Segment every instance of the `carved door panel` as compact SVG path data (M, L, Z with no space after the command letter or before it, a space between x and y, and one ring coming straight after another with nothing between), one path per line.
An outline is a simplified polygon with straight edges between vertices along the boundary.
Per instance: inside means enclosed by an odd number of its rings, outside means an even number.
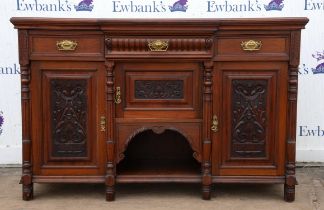
M213 174L222 175L284 175L284 156L286 136L285 129L286 131L287 89L287 65L283 62L257 62L251 63L241 62L233 63L218 63L214 72L214 114L218 116L219 124L219 131L214 133L213 146Z
M72 174L85 175L104 174L104 141L105 127L98 126L101 116L105 117L104 99L105 93L104 69L102 64L95 62L61 62L34 62L32 66L32 87L34 90L32 109L34 114L32 121L34 125L33 141L36 141L33 145L34 163L35 175L67 175Z
M123 63L117 64L115 69L116 81L115 83L116 87L120 88L120 104L116 104L117 118L191 118L191 119L200 117L200 106L199 102L201 97L199 93L200 91L201 71L198 63L177 63Z

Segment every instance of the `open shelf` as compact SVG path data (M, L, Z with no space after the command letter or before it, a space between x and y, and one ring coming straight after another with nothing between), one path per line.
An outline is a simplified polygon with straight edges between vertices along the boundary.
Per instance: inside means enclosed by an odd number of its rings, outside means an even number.
M189 163L190 162L183 162L171 161L173 162L165 161L159 161L153 162L149 161L145 162L134 162L129 163L129 162L122 163L117 169L118 173L117 180L119 182L201 182L200 164L193 161Z
M151 131L146 131L134 137L125 152L125 159L120 162L117 166L117 182L123 183L128 182L138 182L142 183L155 182L201 182L201 165L192 156L193 152L189 144L181 134L168 130L161 134L156 134Z

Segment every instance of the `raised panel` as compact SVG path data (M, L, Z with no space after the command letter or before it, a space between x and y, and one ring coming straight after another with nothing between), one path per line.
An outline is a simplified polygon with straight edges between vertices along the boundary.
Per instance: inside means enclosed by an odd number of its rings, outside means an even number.
M87 157L89 152L87 147L88 133L88 116L89 110L87 93L88 85L88 81L85 79L50 79L50 92L51 96L50 98L51 110L50 108L51 120L52 139L51 146L51 156L55 158L58 157L62 158L65 157Z
M223 76L223 89L224 93L223 109L227 111L224 112L226 131L223 141L222 161L224 165L270 165L274 165L274 142L275 140L274 131L275 116L273 116L276 106L275 96L277 76L275 72L261 72L263 71L254 72L253 75L245 72L236 72L226 72ZM251 161L246 163L246 160Z
M266 158L267 136L267 124L269 124L269 107L267 107L267 100L269 100L268 79L232 79L232 87L231 95L232 93L231 122L232 126L231 133L231 152L230 156L233 158Z
M44 132L44 147L43 160L45 165L57 162L94 161L91 149L96 143L97 136L93 126L96 116L93 107L96 97L94 92L95 78L95 71L82 72L60 71L53 69L51 70L42 70L42 81L43 120Z
M184 95L184 81L182 80L135 80L134 86L135 91L134 98L137 99L152 99L156 100L158 99L162 100L183 99Z

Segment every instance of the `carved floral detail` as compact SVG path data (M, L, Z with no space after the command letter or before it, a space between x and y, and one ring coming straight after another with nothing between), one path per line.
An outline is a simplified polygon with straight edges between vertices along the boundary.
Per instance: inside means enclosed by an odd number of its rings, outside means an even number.
M184 84L183 80L136 80L135 83L135 98L138 99L182 99L184 96Z
M232 115L233 113L232 122L232 143L231 152L233 157L265 157L266 137L266 126L267 118L266 114L267 92L267 80L233 80L232 86L233 90L232 95Z
M51 82L51 103L52 125L52 155L58 157L83 157L87 155L86 141L87 135L87 93L86 88L87 84L87 80L73 80L53 79Z

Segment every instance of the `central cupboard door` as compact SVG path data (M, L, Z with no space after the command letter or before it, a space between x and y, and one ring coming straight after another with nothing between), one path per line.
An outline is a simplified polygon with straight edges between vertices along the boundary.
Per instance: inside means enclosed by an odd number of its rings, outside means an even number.
M213 104L213 111L219 121L219 131L213 134L213 138L212 171L214 175L226 176L229 175L243 176L248 175L260 175L279 176L284 175L284 170L286 131L287 89L287 64L284 62L221 62L216 64L213 76L214 93Z
M115 84L116 92L119 91L118 96L120 100L116 106L116 118L177 118L196 119L201 117L200 103L201 99L200 89L201 85L201 72L199 63L192 63L188 62L184 63L177 62L171 63L136 63L120 63L116 65L115 72L116 77Z

